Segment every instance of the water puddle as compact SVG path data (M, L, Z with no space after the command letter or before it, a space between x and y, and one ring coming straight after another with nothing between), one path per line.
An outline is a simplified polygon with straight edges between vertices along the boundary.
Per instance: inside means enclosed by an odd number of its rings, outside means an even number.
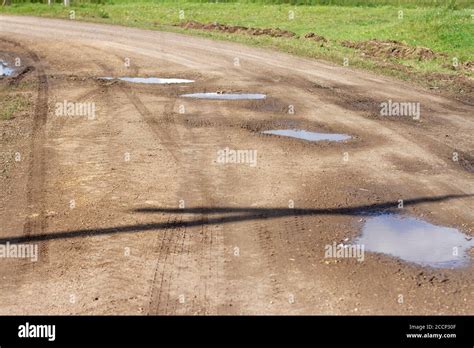
M406 261L415 263L424 266L429 266L437 268L450 268L459 267L467 264L469 260L468 250L474 246L474 241L468 236L456 229L434 225L417 218L402 216L388 213L368 218L363 227L361 236L357 238L354 243L363 244L366 251L383 253L394 256Z
M202 93L184 94L180 96L183 97L201 99L225 100L259 100L267 98L265 94L248 94L226 93L217 93L214 92L210 93Z
M170 78L159 78L151 77L147 78L141 77L120 77L116 78L112 77L101 77L98 79L105 80L119 80L132 83L149 84L172 84L187 83L191 83L196 82L193 80L184 79Z
M306 140L311 141L342 141L347 140L351 138L351 136L343 134L331 133L323 133L311 132L303 130L293 129L282 129L278 130L270 130L264 131L261 133L268 134L284 136Z
M11 76L13 74L14 70L8 67L8 64L1 60L0 61L0 76Z

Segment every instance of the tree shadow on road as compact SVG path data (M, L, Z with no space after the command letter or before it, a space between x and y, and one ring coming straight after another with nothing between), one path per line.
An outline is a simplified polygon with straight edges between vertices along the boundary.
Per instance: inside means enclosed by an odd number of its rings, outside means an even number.
M160 213L186 215L201 215L196 218L188 220L128 225L100 228L96 228L62 231L24 236L19 236L0 238L0 244L42 241L114 234L158 230L163 230L206 225L212 225L246 221L276 219L291 216L341 215L350 216L367 216L383 212L397 212L398 202L390 202L347 207L327 208L306 208L302 209L292 208L215 207L176 208L154 207L141 208L132 210L133 213L155 214ZM446 195L434 197L423 197L405 200L403 201L404 207L433 202L439 202L456 199L460 199L474 196L469 194L461 195Z

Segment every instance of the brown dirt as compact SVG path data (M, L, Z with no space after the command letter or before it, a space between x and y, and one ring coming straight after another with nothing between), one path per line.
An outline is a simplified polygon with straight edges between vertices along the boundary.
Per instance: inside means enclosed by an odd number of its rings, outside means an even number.
M256 36L264 35L274 37L297 38L299 37L293 32L276 28L256 28L241 26L237 26L224 24L220 24L216 22L212 23L202 23L195 21L189 21L179 24L178 26L188 29L211 30L217 30L223 32L230 33L245 34L249 35ZM304 39L309 39L318 42L322 43L326 43L329 41L324 37L311 32L304 35Z
M274 37L284 37L289 38L294 37L297 35L290 31L284 30L277 28L256 28L241 26L237 26L215 23L201 23L194 21L189 21L178 25L186 29L214 30L216 30L228 33L233 33L246 34L254 36L259 36L264 35Z
M471 173L474 173L474 158L473 156L466 153L460 153L459 156L459 161L461 166L466 170Z
M344 41L341 43L343 46L360 50L367 56L386 59L390 58L413 59L417 59L421 61L433 59L444 55L440 53L436 53L431 49L423 47L415 47L409 46L401 42L393 40L383 40L374 39L360 42Z
M461 64L462 68L462 69L470 71L474 71L474 61L466 61Z
M468 235L474 235L473 182L465 163L472 164L474 122L471 106L395 80L352 69L271 51L177 34L59 20L2 16L0 51L23 56L31 69L15 87L0 79L1 88L33 94L31 111L0 123L1 146L0 241L40 243L40 255L38 263L15 259L0 260L0 314L474 314L474 264L456 270L423 268L383 254L367 253L363 263L351 259L325 260L323 246L359 235L364 219L359 210L390 209L405 199L404 212L437 224L459 228ZM261 129L286 127L351 134L354 140L341 143L313 143L260 134ZM386 99L421 102L421 120L380 117L376 106ZM179 98L182 93L217 91L265 92L269 98L263 101L208 101ZM97 76L170 76L195 79L195 84L162 86L98 81ZM216 151L225 148L258 150L258 166L216 164ZM55 116L55 102L96 102L98 116L94 119ZM24 161L14 162L14 153L21 152ZM454 150L460 154L460 162L451 160ZM233 66L234 57L240 58L240 67ZM125 58L130 58L130 68L124 65ZM288 113L290 104L296 113Z
M325 37L318 35L312 32L305 34L304 38L313 40L317 42L320 42L327 43L328 41Z

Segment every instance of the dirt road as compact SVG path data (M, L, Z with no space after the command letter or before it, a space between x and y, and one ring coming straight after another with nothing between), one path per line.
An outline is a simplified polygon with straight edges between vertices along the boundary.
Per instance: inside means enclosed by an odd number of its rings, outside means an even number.
M456 269L425 268L384 254L366 253L364 261L324 258L325 245L357 237L368 213L397 208L400 199L404 201L403 213L440 225L456 227L469 236L474 234L473 136L474 132L473 105L452 100L395 80L344 67L275 52L176 34L59 20L6 16L0 16L0 53L22 58L22 69L29 67L17 82L14 77L0 82L5 90L21 83L32 87L33 103L29 115L0 123L2 162L0 209L0 243L38 243L39 261L5 259L0 261L0 314L474 314L474 265ZM342 142L312 142L261 134L264 129L295 128L352 135L352 140ZM220 91L267 94L266 100L236 101L197 100L179 97L183 93ZM420 102L421 118L379 116L381 101ZM96 79L103 76L175 77L196 80L189 85L148 85ZM218 152L226 148L257 151L257 163L218 163ZM58 116L56 103L95 103L95 117ZM21 153L21 161L11 160L16 153Z

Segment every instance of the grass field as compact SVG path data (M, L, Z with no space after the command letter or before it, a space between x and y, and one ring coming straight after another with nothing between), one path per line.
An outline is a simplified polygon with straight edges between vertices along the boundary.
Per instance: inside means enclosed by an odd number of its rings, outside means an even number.
M308 57L325 59L341 65L346 58L350 66L360 67L406 79L413 79L415 73L420 83L433 87L444 83L436 78L422 78L429 74L441 74L449 80L459 76L469 79L473 78L472 63L474 56L474 9L469 7L469 1L410 1L404 0L360 1L354 0L310 1L314 3L330 3L334 5L297 6L290 4L266 4L271 1L214 3L194 1L155 1L108 0L92 2L73 0L69 9L59 4L49 5L42 3L15 3L0 9L0 13L20 14L62 18L69 18L70 11L74 11L75 19L153 29L181 32L226 40L230 40L262 47L270 47L283 51ZM371 39L396 40L413 47L426 47L442 54L434 59L422 60L415 58L373 57L364 55L357 49L345 47L341 44L345 39L357 42ZM297 33L297 38L281 38L262 35L233 34L212 30L184 29L176 25L192 20L203 23L216 22L223 24L260 28L279 28ZM313 32L326 38L328 42L323 44L302 38L309 32ZM461 68L467 63L468 69L453 68L453 60L458 62ZM338 6L350 4L355 6Z

